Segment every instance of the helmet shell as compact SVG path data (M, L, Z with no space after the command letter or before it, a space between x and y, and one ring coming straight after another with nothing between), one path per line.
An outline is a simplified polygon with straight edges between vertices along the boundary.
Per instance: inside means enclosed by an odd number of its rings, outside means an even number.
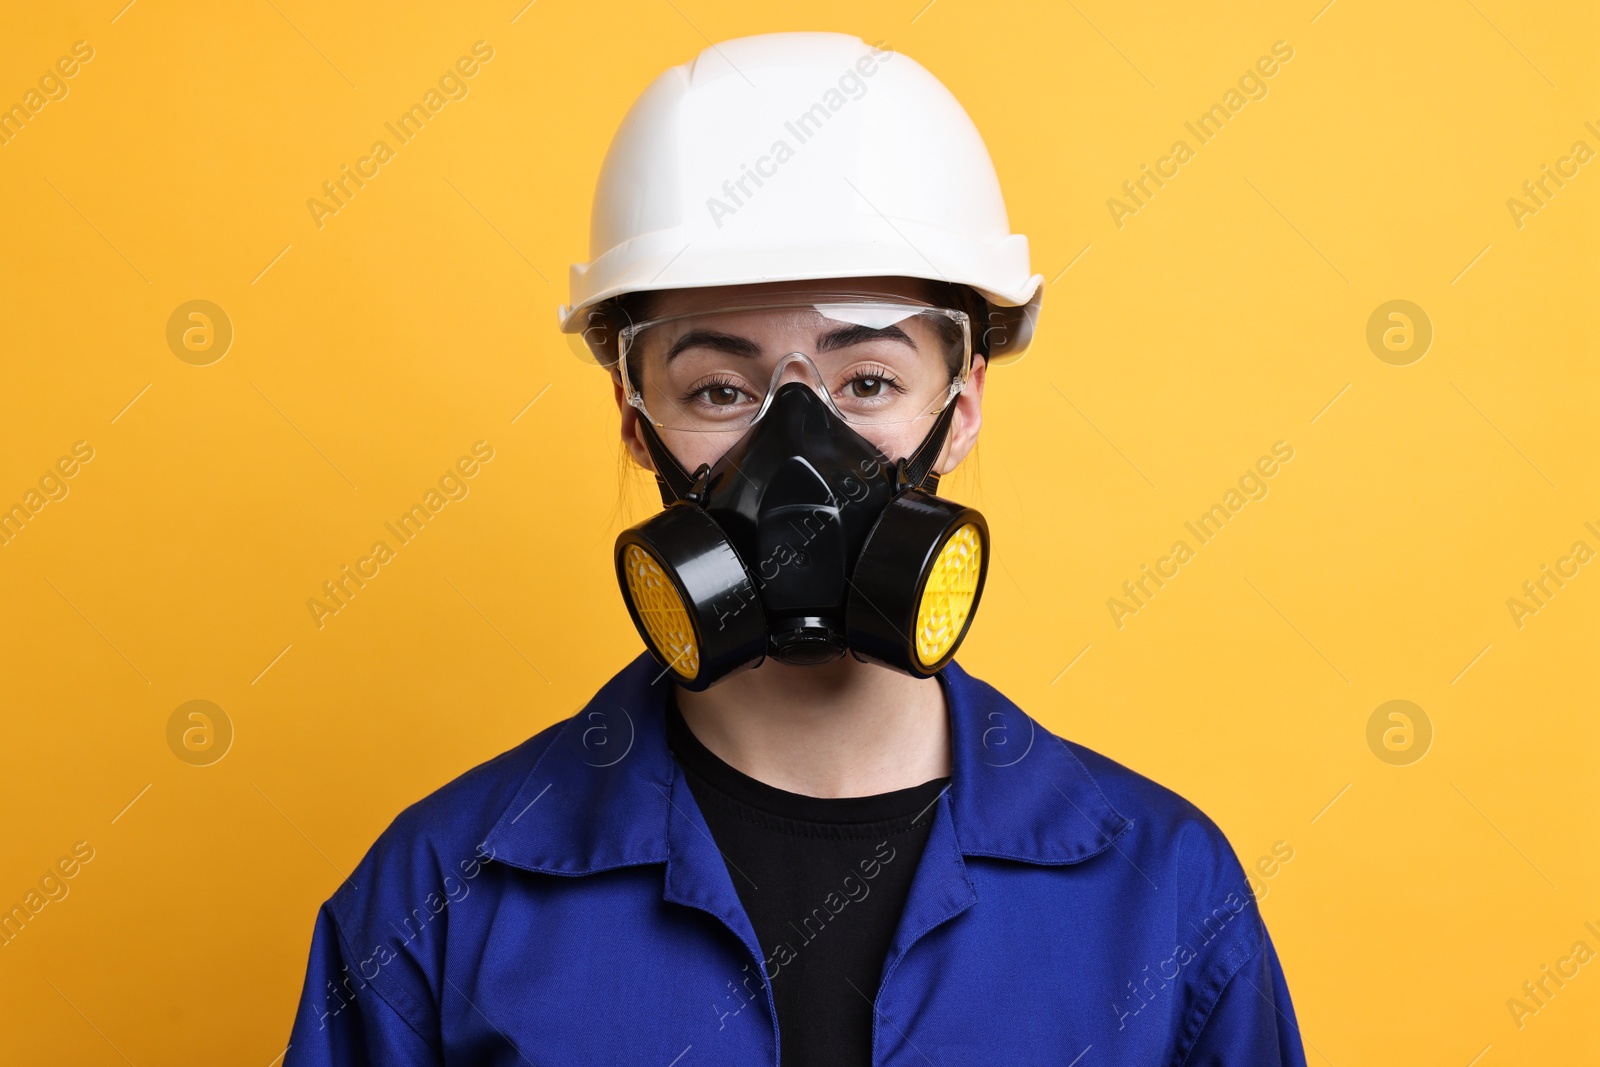
M590 261L570 267L571 303L559 309L562 331L582 332L590 310L619 295L652 290L899 275L972 287L989 303L989 323L974 323L975 337L982 330L993 364L1015 361L1030 341L1044 280L1030 271L1027 237L1011 233L999 182L981 135L959 102L932 74L909 57L844 33L778 33L739 38L708 47L692 62L664 71L635 102L612 140L597 184L591 219Z

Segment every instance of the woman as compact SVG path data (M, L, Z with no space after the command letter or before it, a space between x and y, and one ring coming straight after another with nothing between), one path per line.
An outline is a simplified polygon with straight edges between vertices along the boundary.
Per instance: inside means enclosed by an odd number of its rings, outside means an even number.
M1017 359L1030 341L1042 280L1028 269L1026 238L1012 234L984 143L957 102L913 60L840 34L777 34L725 42L655 81L624 120L602 170L593 219L593 262L573 268L573 302L561 322L611 374L625 448L657 477L666 509L618 537L616 561L622 596L647 648L574 714L404 811L320 912L287 1064L606 1063L961 1064L1304 1064L1285 979L1242 870L1218 827L1180 797L1102 756L1058 738L952 659L980 598L989 549L983 516L934 492L975 444L988 365Z

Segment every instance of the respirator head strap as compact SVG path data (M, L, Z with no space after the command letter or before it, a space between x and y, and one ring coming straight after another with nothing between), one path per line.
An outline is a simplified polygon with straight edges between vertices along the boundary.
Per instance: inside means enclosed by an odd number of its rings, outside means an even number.
M905 461L905 477L910 487L922 489L931 494L937 491L940 475L931 470L944 446L957 404L952 400L940 413L934 425L917 449Z
M696 477L685 469L666 445L648 416L641 411L638 416L645 440L646 447L654 465L658 487L662 497L663 506L667 506L687 498L696 485Z

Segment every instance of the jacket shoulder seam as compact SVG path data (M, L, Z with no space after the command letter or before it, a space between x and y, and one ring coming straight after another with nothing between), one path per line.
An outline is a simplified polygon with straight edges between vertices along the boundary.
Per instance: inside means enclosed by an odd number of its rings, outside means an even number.
M1259 936L1260 919L1259 914L1253 912L1256 920L1251 929L1258 934L1253 949L1226 968L1213 996L1190 1011L1186 1030L1193 1026L1193 1037L1180 1037L1180 1043L1173 1063L1175 1067L1184 1067L1199 1042L1224 995L1240 972L1253 960L1260 956L1266 940Z
M426 1034L419 1024L421 1010L408 993L380 968L378 975L371 979L361 976L368 986L373 989L381 1003L392 1012L432 1051L440 1051L437 1042ZM359 960L359 955L354 949L337 915L329 912L343 951L353 960ZM360 975L360 966L358 961L356 974ZM379 978L384 980L383 986L379 986Z

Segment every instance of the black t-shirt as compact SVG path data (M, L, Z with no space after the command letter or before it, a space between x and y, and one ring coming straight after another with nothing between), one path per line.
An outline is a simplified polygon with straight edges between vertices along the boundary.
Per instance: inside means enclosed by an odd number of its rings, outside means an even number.
M674 699L667 700L667 739L719 848L764 954L778 1016L782 1063L787 1067L870 1065L873 1008L883 965L926 840L935 801L951 779L943 777L906 789L866 797L816 798L781 790L743 774L708 750L690 731Z

